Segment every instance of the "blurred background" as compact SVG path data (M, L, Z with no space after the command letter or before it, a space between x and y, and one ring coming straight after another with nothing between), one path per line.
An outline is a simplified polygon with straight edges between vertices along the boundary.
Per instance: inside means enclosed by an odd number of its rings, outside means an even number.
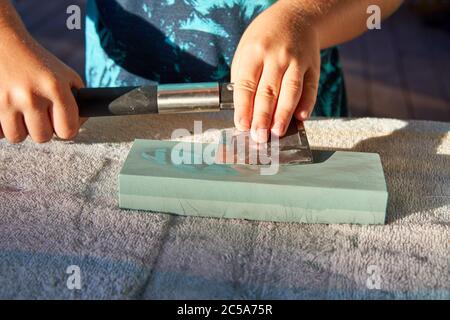
M445 121L450 121L450 0L406 0L402 8L388 20L382 23L382 29L368 32L360 38L341 46L341 56L346 78L349 106L353 117L380 117ZM15 0L14 3L29 30L40 43L84 76L84 29L71 31L66 28L67 6L77 4L84 10L86 0L56 0L48 1L24 0Z

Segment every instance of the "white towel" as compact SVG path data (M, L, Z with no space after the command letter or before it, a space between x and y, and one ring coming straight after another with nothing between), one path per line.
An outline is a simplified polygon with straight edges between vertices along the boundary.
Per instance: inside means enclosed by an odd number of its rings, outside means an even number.
M194 119L203 120L203 129L231 127L230 113L218 115L153 116L107 119L91 119L75 142L54 141L44 145L35 145L29 141L13 146L0 141L0 298L224 298L267 299L330 298L450 298L449 261L450 165L450 123L374 119L316 119L305 124L311 144L315 148L378 152L381 156L390 194L386 226L336 225L310 225L182 217L163 214L119 210L117 203L117 176L134 138L169 139L173 129L186 127L192 130ZM75 275L80 275L81 290L66 285L72 283ZM79 266L79 273L67 269L71 265ZM211 135L205 135L207 140L216 139Z

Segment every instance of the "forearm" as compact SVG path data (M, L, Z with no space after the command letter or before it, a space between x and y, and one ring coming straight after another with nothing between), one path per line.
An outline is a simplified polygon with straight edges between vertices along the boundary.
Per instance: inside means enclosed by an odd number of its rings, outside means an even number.
M23 38L29 35L17 12L14 7L9 0L0 0L0 43L5 43L6 39L11 40L18 37Z
M321 49L341 44L358 36L367 31L367 20L369 16L366 9L371 5L376 5L380 7L381 11L381 15L383 19L391 15L401 4L403 0L296 0L295 2L291 0L280 0L287 1L293 5L294 10L297 10L300 20L314 25L316 28Z

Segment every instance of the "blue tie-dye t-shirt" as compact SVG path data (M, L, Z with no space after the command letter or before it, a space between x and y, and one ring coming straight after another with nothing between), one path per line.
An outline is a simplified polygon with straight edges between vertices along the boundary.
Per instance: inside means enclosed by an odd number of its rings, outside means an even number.
M86 75L88 86L95 87L135 86L157 82L166 83L220 81L229 81L231 64L235 50L244 31L254 18L273 4L275 0L163 0L159 1L147 0L89 0L87 13L86 38L87 49L86 60ZM318 100L315 110L315 115L332 116L346 116L345 90L337 49L334 48L322 51L322 68Z

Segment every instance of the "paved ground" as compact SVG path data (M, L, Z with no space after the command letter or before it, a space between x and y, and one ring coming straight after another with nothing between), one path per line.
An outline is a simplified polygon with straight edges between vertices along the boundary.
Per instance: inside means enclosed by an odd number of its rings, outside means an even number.
M450 33L441 29L428 27L407 7L405 7L383 24L382 30L369 32L362 37L342 46L341 53L346 76L350 108L353 116L364 116L450 121ZM70 4L78 4L84 9L85 0L54 0L44 2L29 0L15 0L16 5L29 29L41 43L78 71L83 74L84 58L84 40L83 31L70 31L65 27L66 9Z

